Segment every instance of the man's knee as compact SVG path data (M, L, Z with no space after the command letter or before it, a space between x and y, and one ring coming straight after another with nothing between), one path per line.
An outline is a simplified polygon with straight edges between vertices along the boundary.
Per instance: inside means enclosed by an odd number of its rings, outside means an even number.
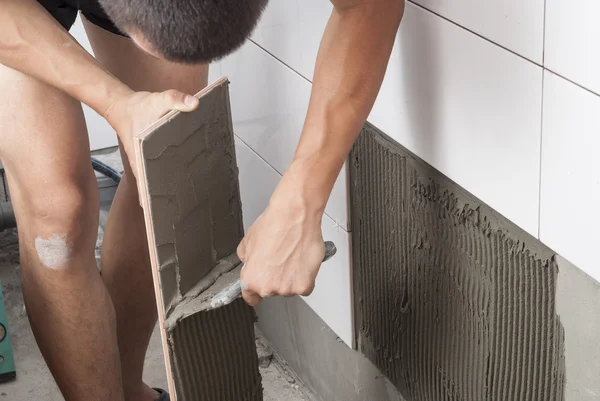
M66 185L38 195L24 202L21 208L25 230L28 234L26 240L32 242L41 263L49 268L57 269L66 266L73 256L88 251L92 251L97 233L98 221L98 195L97 188L88 188L72 185Z

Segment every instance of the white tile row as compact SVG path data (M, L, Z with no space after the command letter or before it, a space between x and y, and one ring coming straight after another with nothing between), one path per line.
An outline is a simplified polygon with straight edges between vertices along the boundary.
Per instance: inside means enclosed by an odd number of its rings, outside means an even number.
M600 13L600 3L596 0L575 0L571 1L555 0L492 0L484 1L462 0L410 0L415 3L539 65L543 64L551 70L595 92L600 94L600 46L596 45L600 34L600 26L597 22L597 17ZM332 8L330 2L319 0L272 0L252 38L258 44L308 79L312 79L319 42ZM411 3L406 8L414 7Z
M600 282L600 259L596 252L600 242L600 97L565 80L549 72L545 72L544 83L544 98L542 152L540 239L557 252Z
M323 216L322 230L324 239L335 243L338 250L334 257L322 265L320 272L317 278L315 290L310 296L303 298L307 303L331 328L348 346L353 347L353 322L351 288L350 255L350 234L343 230L330 218ZM240 172L239 178L245 228L247 229L265 209L271 195L282 176L237 137L236 139L236 149L238 165Z
M470 0L414 0L421 6L518 54L538 64L542 64L544 35L544 0L531 0L524 2L520 0L491 0L482 2ZM290 1L286 0L272 0L252 38L258 44L310 80L314 71L314 64L320 40L332 8L330 2L319 0ZM414 4L407 4L407 8L414 7Z

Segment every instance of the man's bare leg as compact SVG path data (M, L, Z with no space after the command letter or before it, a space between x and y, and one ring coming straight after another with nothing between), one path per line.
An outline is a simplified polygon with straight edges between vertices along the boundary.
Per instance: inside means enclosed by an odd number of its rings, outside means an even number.
M125 173L112 205L105 230L102 254L102 276L115 306L117 321L118 340L121 357L125 397L127 401L150 401L156 398L156 392L142 381L143 365L149 341L156 322L157 314L143 213L139 203L136 185L130 170L126 155L122 152ZM84 20L85 28L97 59L114 75L135 90L159 92L169 89L174 89L193 94L207 85L208 66L184 66L157 59L143 52L130 40L108 32Z
M87 133L80 104L69 96L30 77L0 65L0 91L3 101L0 111L0 156L6 169L18 225L24 295L30 321L39 346L64 396L67 401L124 401L113 306L96 268L93 250L97 233L99 200L96 181L90 166Z

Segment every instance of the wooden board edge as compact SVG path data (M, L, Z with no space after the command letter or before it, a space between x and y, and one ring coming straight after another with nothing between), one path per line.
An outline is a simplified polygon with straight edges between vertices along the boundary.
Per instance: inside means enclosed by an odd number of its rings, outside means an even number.
M147 188L142 151L142 136L134 138L134 144L136 160L136 166L138 170L138 191L143 211L146 229L148 245L150 255L152 275L155 294L159 325L164 356L168 388L170 395L172 401L177 401L176 389L174 383L171 355L169 351L168 339L168 335L164 326L165 317L164 310L164 301L160 286L158 256L156 248L153 240L154 236L154 231L149 201L150 195Z

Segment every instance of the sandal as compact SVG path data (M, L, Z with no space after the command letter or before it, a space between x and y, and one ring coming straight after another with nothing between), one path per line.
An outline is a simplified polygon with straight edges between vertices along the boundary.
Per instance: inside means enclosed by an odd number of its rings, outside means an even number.
M158 401L170 401L170 398L169 393L162 389L158 388L155 388L153 389L159 393L159 397L155 400Z

